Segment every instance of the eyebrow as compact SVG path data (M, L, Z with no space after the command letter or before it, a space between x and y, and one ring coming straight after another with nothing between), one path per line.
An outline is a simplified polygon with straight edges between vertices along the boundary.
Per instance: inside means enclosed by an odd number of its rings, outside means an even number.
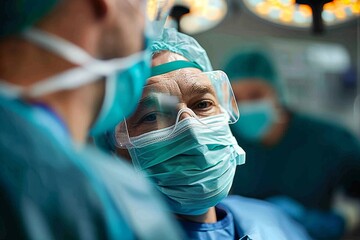
M143 98L139 101L138 108L141 106L142 107L148 107L153 105L157 102L157 98L154 95L150 94L149 95L144 98Z
M193 83L189 92L190 96L192 94L204 94L209 93L215 96L216 96L215 91L213 87L208 85L200 85L197 83Z
M141 116L144 112L145 111L150 108L156 105L156 101L157 101L154 96L150 95L140 100L136 110L132 115L130 118L131 122L131 123L135 124L136 122ZM135 122L133 122L134 120Z

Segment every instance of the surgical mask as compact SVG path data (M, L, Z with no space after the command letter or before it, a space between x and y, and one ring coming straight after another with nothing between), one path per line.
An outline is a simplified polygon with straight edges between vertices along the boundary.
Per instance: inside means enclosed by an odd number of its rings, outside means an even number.
M239 113L240 111L241 116L237 122L231 127L232 131L237 135L237 134L244 138L249 140L256 141L260 140L267 134L271 127L278 119L277 111L276 111L272 102L267 100L261 100L259 101L242 103L238 103Z
M214 206L227 196L231 187L235 171L236 166L245 163L245 153L238 145L236 140L233 136L228 125L229 117L225 113L209 117L199 119L190 109L185 108L179 111L179 116L185 112L193 116L184 119L169 127L159 130L152 131L130 139L133 147L128 149L133 161L134 166L138 169L145 172L147 177L152 179L159 191L165 195L174 213L186 215L200 215L206 213L210 207Z
M151 55L148 49L127 57L108 60L99 60L94 58L78 46L56 36L36 29L29 29L23 33L23 37L28 40L62 57L70 62L79 66L60 74L41 81L28 88L26 88L4 82L0 82L0 86L3 94L14 98L27 97L37 97L62 90L74 89L91 83L100 79L105 78L105 93L100 112L90 131L90 135L96 135L112 128L125 117L129 116L135 109L138 101L141 96L142 90L150 73L150 69Z

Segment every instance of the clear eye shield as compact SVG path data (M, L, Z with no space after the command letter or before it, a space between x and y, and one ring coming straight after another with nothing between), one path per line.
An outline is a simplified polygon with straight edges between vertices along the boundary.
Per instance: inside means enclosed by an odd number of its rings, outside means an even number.
M221 71L217 71L196 73L180 72L181 70L175 74L161 75L164 73L187 67L193 67L200 68L195 63L184 61L175 61L153 68L153 77L149 79L148 85L144 87L144 92L137 109L133 115L117 126L115 137L115 142L118 147L137 147L133 140L157 131L158 138L164 139L177 132L181 125L190 118L194 125L205 127L210 127L217 124L231 124L236 122L239 117L239 113L235 98L230 84L226 74ZM214 117L222 115L221 121L213 121Z

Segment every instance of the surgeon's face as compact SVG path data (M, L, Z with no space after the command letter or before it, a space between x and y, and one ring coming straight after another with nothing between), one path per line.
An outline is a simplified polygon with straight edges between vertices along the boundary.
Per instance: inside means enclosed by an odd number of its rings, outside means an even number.
M271 85L264 81L260 79L249 79L247 80L236 81L231 82L232 87L236 98L239 103L244 102L252 101L265 100L269 100L275 103L277 102L277 97L275 92Z
M187 108L191 109L199 118L220 114L221 112L219 103L216 97L215 90L208 78L198 75L201 71L195 68L184 68L150 78L145 88L137 110L131 118L127 120L128 133L130 137L137 136L149 132L165 128L171 126L176 123L179 109ZM178 54L168 52L164 52L156 56L153 60L153 66L155 66L176 60L187 60ZM169 101L175 98L176 100L175 105L169 106ZM182 113L179 120L189 116L187 113ZM158 98L159 94L163 94L166 98ZM166 96L172 98L167 100Z

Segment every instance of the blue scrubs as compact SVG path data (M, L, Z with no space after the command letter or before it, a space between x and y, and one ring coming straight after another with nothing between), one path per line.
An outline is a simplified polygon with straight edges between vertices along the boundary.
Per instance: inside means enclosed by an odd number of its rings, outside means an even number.
M179 220L184 229L190 239L204 239L208 240L231 239L237 239L246 240L250 239L273 240L303 240L310 239L304 229L286 216L279 210L271 204L263 201L236 196L229 196L215 207L218 220L216 223L198 223Z
M157 194L143 178L136 174L128 164L104 154L90 146L77 146L72 140L65 126L57 115L44 105L32 105L16 100L11 100L0 96L0 154L1 158L0 177L0 238L15 239L182 239L181 232L164 207Z

